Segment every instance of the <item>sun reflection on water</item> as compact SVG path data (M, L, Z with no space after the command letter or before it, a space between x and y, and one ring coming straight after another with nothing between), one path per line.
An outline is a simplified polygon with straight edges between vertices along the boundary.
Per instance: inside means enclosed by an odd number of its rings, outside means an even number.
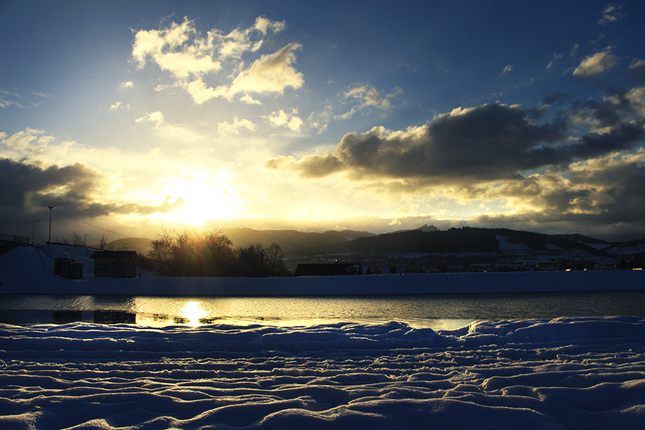
M201 303L198 301L188 301L183 307L180 312L181 318L185 321L184 324L191 326L198 326L202 325L201 320L207 316L207 312L201 307Z

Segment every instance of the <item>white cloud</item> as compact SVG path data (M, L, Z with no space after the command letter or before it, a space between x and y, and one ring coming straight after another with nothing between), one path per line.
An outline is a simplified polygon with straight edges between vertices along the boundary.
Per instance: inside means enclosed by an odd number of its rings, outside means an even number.
M401 88L397 87L395 89L392 93L382 96L380 92L374 87L363 85L351 89L344 94L344 99L357 102L359 103L355 105L349 111L336 117L340 119L347 119L351 117L356 113L371 107L384 111L391 109L391 104L390 100L403 92Z
M587 56L573 72L573 76L586 77L596 75L604 72L612 68L617 65L618 59L611 51L611 47L608 47L604 50L592 55Z
M251 131L255 131L258 126L251 121L247 119L239 119L235 115L233 123L229 123L225 121L218 123L218 133L223 135L228 134L240 134L239 129L241 128L245 128Z
M120 109L124 109L128 110L132 108L131 107L129 104L125 104L125 105L120 101L118 101L116 102L110 106L110 110L113 111L119 110Z
M214 89L206 85L201 78L199 78L189 83L184 83L184 86L189 95L193 98L194 102L198 104L202 104L209 100L217 97L221 97L226 95L226 91L220 88Z
M134 83L131 81L125 81L121 83L119 87L123 89L124 88L130 88L134 87Z
M161 84L157 86L156 91L178 86L184 88L198 105L217 97L225 97L230 99L237 93L264 93L271 92L282 93L286 87L299 88L304 84L303 75L295 70L292 65L295 59L293 51L299 48L300 44L289 44L273 54L264 55L258 59L247 69L243 69L242 54L260 50L269 32L276 33L284 29L286 23L271 21L263 17L258 17L252 27L245 29L238 28L225 35L216 28L208 31L206 36L201 35L195 28L194 22L187 19L181 24L173 23L167 28L159 30L141 30L136 33L131 55L140 69L149 62L157 64L161 70L169 72L175 81L171 84ZM231 85L223 85L213 88L206 84L205 77L215 74L223 68L224 63L233 70L242 70L234 79ZM249 96L241 101L251 104L260 104Z
M26 149L34 143L46 144L54 137L48 136L39 136L45 133L45 131L31 128L27 128L23 131L20 131L10 136L4 132L0 132L0 142L8 147L20 150Z
M167 122L163 114L159 111L154 111L156 112L147 113L142 117L135 120L138 123L145 123L147 122L154 123L154 128L157 132L157 135L168 141L180 142L183 144L193 143L204 140L204 136L190 128L179 125L174 125Z
M602 12L602 18L598 22L598 24L603 25L613 22L615 22L624 17L624 13L621 12L623 5L616 5L610 3Z
M254 52L260 49L264 39L253 40L254 34L259 32L262 37L266 36L270 31L274 33L282 31L285 27L285 22L274 22L262 17L258 17L253 26L245 30L235 29L225 36L220 37L221 40L219 48L219 54L221 59L232 58L240 58L243 53L249 51ZM217 29L213 32L209 32L209 35L217 35Z
M304 83L304 78L302 73L296 71L292 64L295 60L294 50L301 48L300 44L292 43L287 45L273 54L264 55L253 63L249 68L242 71L238 75L234 80L227 92L229 98L240 92L270 93L273 92L282 94L284 90L289 87L296 89L300 88Z
M293 108L291 113L287 113L282 110L278 112L273 112L269 115L264 116L262 117L268 119L272 126L277 127L281 126L285 126L294 131L299 131L303 123L302 119L297 116L298 110Z
M163 115L160 111L156 111L151 113L146 113L144 116L139 118L135 120L137 123L146 122L151 122L155 123L155 128L159 128L163 126L165 122L165 120Z
M240 98L240 102L241 101L247 104L254 105L261 105L263 104L259 101L255 99L248 94L247 94Z
M157 64L163 70L171 72L177 78L187 78L191 73L195 75L221 69L221 64L213 58L214 50L211 38L204 39L197 37L193 21L186 20L180 25L173 22L169 28L162 30L142 30L136 33L132 53L133 57L141 69L149 59Z
M503 77L505 76L512 71L513 67L512 65L507 65L500 74L499 77Z

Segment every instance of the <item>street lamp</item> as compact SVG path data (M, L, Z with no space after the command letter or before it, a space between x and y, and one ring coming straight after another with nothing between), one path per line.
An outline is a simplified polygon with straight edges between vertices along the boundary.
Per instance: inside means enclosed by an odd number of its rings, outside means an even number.
M51 236L52 218L52 210L57 206L53 205L55 206L48 206L49 210L50 210L49 225L49 238L47 244L50 244L51 242Z
M41 221L39 220L37 221L33 221L32 228L32 245L34 244L35 228L35 224L37 223L41 223Z

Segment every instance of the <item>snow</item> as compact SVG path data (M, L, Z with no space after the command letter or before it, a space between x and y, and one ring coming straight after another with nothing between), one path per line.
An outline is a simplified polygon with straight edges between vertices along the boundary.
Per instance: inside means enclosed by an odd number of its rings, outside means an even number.
M0 324L0 428L5 429L256 429L348 429L367 428L390 429L608 429L640 429L645 421L645 319L634 317L608 317L600 318L476 322L457 330L416 329L398 322L373 325L340 323L304 327L214 325L195 327L136 328L128 325L65 324L22 327Z
M501 235L496 235L496 239L497 239L499 243L499 247L500 251L504 251L507 252L511 251L516 252L528 252L533 250L529 246L521 242L517 243L512 243L508 241L509 237Z

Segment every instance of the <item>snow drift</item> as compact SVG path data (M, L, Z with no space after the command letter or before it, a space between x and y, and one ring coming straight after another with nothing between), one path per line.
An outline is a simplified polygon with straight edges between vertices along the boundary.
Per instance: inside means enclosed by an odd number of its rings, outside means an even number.
M458 330L415 329L398 322L370 325L340 323L306 327L213 325L189 329L183 327L141 328L89 324L45 325L26 327L0 325L0 428L5 429L303 429L348 429L367 428L390 429L608 429L640 429L645 421L645 319L631 317L477 322Z

